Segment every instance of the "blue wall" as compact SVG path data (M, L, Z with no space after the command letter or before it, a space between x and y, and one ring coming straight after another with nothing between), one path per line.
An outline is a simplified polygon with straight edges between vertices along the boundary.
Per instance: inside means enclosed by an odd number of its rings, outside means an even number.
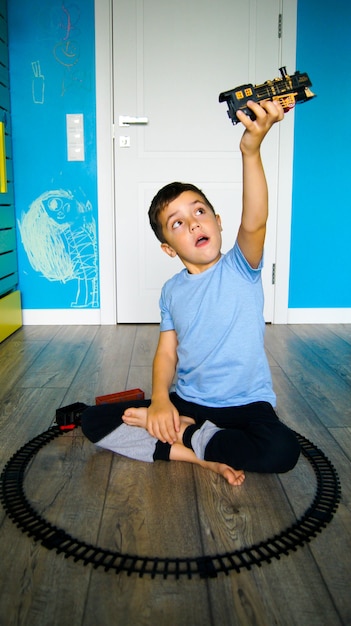
M350 181L351 160L350 156L351 134L350 114L351 90L350 72L351 50L351 4L349 0L298 0L297 69L308 72L313 84L312 90L319 96L310 103L295 108L295 133L291 254L289 308L328 308L351 307L351 204Z
M12 114L16 213L18 226L19 287L22 293L22 305L24 309L93 308L99 307L97 231L97 178L96 155L94 9L94 0L76 0L66 5L60 0L31 1L25 0L8 0ZM83 113L85 137L85 161L68 161L67 152L66 114Z

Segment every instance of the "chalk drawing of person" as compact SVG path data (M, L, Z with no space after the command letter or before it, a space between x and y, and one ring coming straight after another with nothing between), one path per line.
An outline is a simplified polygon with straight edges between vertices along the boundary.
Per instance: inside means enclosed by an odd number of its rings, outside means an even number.
M63 283L73 280L77 281L77 289L75 301L71 303L71 307L98 307L98 263L96 229L96 223L92 213L92 206L90 201L84 201L74 196L70 190L57 189L45 192L32 202L28 211L22 214L18 222L21 239L29 261L33 269L50 281L57 281Z

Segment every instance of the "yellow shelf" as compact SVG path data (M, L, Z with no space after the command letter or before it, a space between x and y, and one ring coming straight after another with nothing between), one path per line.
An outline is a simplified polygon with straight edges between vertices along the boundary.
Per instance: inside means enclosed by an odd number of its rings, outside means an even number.
M19 291L15 291L0 299L0 342L2 341L22 326L22 321L21 300Z

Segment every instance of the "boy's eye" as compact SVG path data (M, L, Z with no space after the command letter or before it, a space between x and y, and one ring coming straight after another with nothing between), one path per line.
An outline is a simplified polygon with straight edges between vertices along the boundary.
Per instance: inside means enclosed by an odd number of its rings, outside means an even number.
M196 210L196 214L201 214L205 213L205 209L203 208L199 208Z
M178 228L181 224L181 222L182 221L178 220L176 221L172 224L172 228L174 229Z

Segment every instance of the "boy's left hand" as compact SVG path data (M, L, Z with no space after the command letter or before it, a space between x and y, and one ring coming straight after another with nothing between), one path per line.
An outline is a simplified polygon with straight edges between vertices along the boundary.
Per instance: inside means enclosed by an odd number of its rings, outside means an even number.
M254 121L241 110L237 112L238 119L244 124L245 128L240 144L241 152L246 155L252 154L258 151L264 138L272 126L277 122L281 121L284 117L284 111L280 103L277 101L264 100L260 104L249 100L247 105L253 112L257 118Z

